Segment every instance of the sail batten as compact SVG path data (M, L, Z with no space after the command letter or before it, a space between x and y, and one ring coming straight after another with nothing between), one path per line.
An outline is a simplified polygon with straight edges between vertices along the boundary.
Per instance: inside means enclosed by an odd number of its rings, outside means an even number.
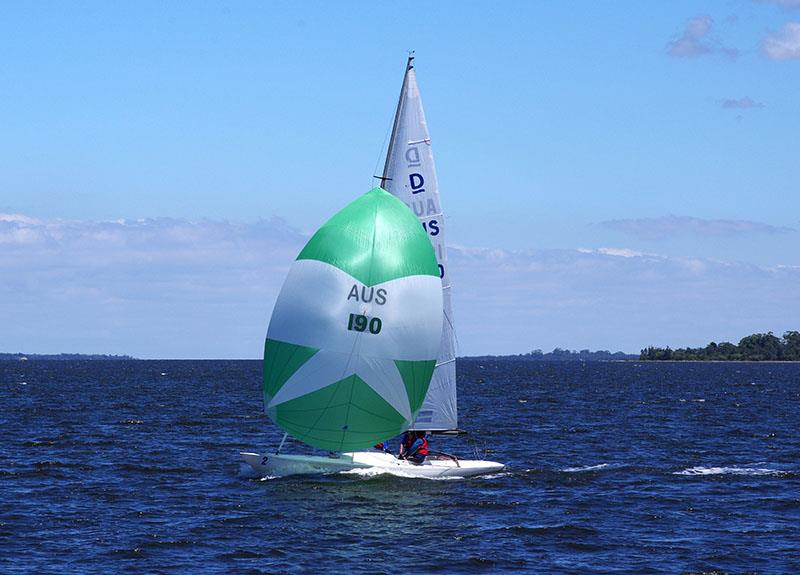
M445 217L441 206L430 137L416 79L412 55L408 60L395 115L384 168L381 180L385 189L406 203L419 220L432 243L442 282L443 304L441 344L429 390L411 429L434 431L454 430L458 428L455 349L455 339L452 321L452 310L445 238Z

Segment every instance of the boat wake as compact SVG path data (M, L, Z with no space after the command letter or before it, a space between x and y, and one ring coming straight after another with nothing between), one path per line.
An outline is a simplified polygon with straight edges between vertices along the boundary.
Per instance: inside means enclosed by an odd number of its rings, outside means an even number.
M604 464L589 465L585 466L569 467L559 470L562 472L571 473L575 473L595 471L606 469L612 467L611 464L603 463Z
M790 471L760 467L741 467L737 466L723 467L714 467L697 466L672 473L675 475L694 476L717 475L763 476L786 476L792 474Z
M401 469L397 469L381 467L371 467L367 468L359 468L341 471L338 474L358 477L368 479L380 476L392 476L405 478L422 479L438 481L447 480L456 480L465 479L465 477L456 476L440 477L420 475L407 472Z

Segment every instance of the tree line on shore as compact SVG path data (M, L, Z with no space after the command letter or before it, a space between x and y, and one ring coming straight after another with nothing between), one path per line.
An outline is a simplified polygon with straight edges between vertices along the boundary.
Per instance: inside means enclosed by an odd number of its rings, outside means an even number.
M716 343L712 342L703 348L679 348L674 350L669 347L661 348L652 346L641 350L640 360L703 361L800 361L800 331L786 331L780 339L771 332L751 334L741 339L737 345L729 342Z

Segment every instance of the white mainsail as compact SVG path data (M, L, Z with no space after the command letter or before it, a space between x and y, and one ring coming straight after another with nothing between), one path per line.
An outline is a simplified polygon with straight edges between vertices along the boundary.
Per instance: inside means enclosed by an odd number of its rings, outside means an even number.
M453 327L450 288L445 241L445 228L430 140L413 64L413 55L408 60L389 145L382 180L382 187L406 203L420 220L433 245L442 281L444 310L441 348L427 395L411 429L438 431L456 430L458 426L454 329Z

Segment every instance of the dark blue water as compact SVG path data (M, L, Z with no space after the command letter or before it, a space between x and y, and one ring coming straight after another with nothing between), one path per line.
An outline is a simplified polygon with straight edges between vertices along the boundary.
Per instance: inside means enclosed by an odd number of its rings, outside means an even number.
M508 463L510 471L481 479L438 481L344 475L260 480L241 473L237 451L276 446L281 434L261 416L260 363L239 361L0 362L0 573L498 573L800 573L800 364L697 364L460 362L459 371L462 426L472 431L468 438L434 439L434 447L467 455L479 449L486 457Z

